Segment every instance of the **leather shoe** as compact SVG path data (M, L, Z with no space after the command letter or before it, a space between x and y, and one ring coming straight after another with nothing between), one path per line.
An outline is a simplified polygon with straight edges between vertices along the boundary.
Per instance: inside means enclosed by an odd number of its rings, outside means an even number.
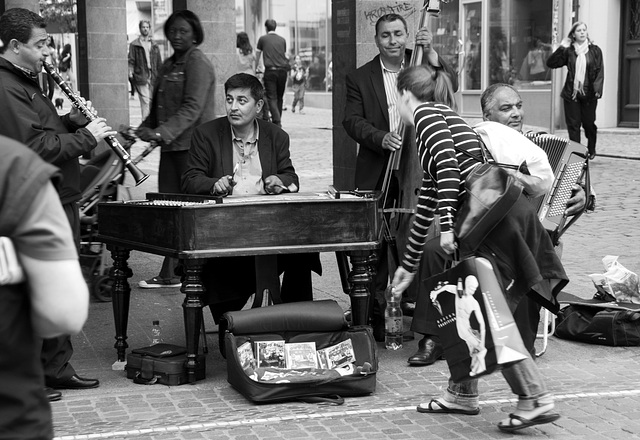
M64 381L49 385L55 389L86 389L95 388L99 386L99 380L95 379L82 378L76 374Z
M430 365L443 358L443 353L444 353L442 345L429 337L426 336L418 342L418 351L408 359L408 364L415 366L425 366Z
M414 316L415 306L416 303L413 301L401 301L401 309L403 313L404 316L412 317Z
M62 398L62 393L59 391L57 391L50 387L49 387L44 386L44 391L47 397L50 402L58 401Z

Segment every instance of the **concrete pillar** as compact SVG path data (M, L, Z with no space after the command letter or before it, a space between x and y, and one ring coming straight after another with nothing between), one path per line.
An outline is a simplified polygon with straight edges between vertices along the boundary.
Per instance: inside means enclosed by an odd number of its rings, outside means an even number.
M126 16L126 0L87 0L78 4L78 90L86 99L90 99L98 112L99 116L106 118L108 124L116 130L122 125L129 125L129 107Z
M22 8L30 10L36 13L39 13L39 0L6 0L2 1L0 0L0 6L3 6L5 11L12 8Z
M194 12L201 20L205 36L204 41L199 47L212 62L215 70L216 80L215 107L216 115L221 116L225 114L224 105L224 82L232 75L236 73L237 60L236 51L235 0L186 0L186 8Z
M332 0L332 6L333 28L332 27L333 91L332 103L333 107L333 166L334 184L339 190L354 189L355 163L357 152L357 145L348 135L342 125L346 95L346 86L345 79L347 74L371 60L379 52L375 44L375 23L380 16L389 13L397 13L406 19L409 29L409 47L413 47L413 41L420 18L420 9L425 2L421 0L393 1L365 0Z

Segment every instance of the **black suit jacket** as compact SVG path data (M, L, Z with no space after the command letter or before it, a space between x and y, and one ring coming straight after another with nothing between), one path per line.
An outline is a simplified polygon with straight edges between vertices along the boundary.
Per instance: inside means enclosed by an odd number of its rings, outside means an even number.
M182 189L185 193L208 195L216 182L223 176L233 174L233 149L231 127L226 116L197 126L192 136L187 165L188 169L182 177ZM289 140L288 134L272 123L257 119L259 128L258 149L263 175L263 179L271 175L278 176L286 188L293 183L299 188L299 180L294 168L290 159Z
M385 135L390 131L389 126L388 106L384 86L382 70L380 64L380 55L377 55L369 62L347 75L346 80L347 94L343 126L350 137L360 145L356 163L355 182L355 187L362 190L381 189L382 180L390 152L382 148L382 142ZM440 68L449 74L455 91L458 87L457 74L443 59L439 57ZM412 51L407 49L405 53L405 65L409 65ZM428 57L424 57L425 64Z

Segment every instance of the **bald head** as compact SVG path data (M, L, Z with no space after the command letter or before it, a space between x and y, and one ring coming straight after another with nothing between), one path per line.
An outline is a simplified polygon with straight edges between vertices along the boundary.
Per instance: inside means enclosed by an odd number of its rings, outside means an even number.
M522 99L516 89L508 84L493 84L484 91L481 97L481 105L484 121L490 121L497 122L515 129L521 132L523 128L523 122L524 112Z

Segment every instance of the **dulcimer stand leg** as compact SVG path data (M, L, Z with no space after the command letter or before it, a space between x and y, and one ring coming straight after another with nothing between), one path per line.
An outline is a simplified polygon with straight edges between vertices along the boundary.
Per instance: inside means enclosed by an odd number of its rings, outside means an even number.
M202 297L205 291L202 281L202 269L206 260L202 259L186 259L182 260L184 267L185 277L181 287L181 292L185 294L185 298L182 305L184 318L186 343L187 347L187 381L191 383L196 381L197 358L199 347L199 340L203 322L203 317L202 312L203 306Z
M352 321L353 325L369 325L369 311L372 297L375 293L375 280L377 257L375 251L351 251L349 253L352 269L348 276L348 280L351 287L350 294L352 313Z
M116 334L115 338L116 340L114 347L117 351L117 362L125 362L126 349L128 348L127 339L127 331L131 289L128 280L133 274L127 262L130 255L130 250L116 246L108 246L113 260L113 265L109 272L110 277L114 280L112 295L112 303Z

